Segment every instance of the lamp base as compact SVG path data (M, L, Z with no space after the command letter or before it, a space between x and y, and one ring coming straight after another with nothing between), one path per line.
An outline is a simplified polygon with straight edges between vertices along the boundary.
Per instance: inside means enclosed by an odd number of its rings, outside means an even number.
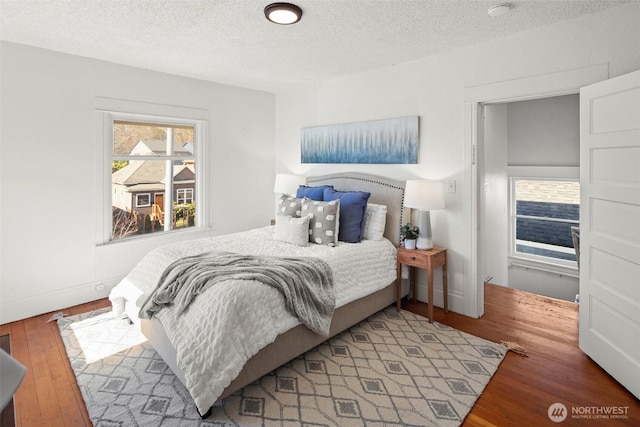
M416 247L417 249L426 250L431 249L434 247L432 238L420 237L419 237L416 242Z
M433 241L431 229L430 218L430 212L421 210L418 213L418 218L419 236L416 243L416 249L426 250L434 248Z

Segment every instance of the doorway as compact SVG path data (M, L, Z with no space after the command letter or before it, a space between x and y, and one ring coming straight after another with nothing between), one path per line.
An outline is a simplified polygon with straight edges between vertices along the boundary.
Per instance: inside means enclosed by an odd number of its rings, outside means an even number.
M152 207L152 211L151 216L152 220L159 221L162 225L164 218L163 212L164 210L164 193L154 193L154 203Z
M469 191L466 195L472 207L470 211L470 222L471 226L469 239L470 253L467 279L464 283L464 314L473 317L481 317L484 312L484 281L486 277L483 270L484 262L483 250L487 236L483 237L482 218L484 214L482 199L484 190L485 162L485 132L484 125L485 105L496 104L544 98L578 93L581 87L608 79L608 63L589 67L514 80L467 88L463 92L465 107L465 160L469 166L465 168L465 182L469 183Z
M570 94L520 101L484 104L484 144L480 161L484 166L479 178L482 189L480 196L480 222L483 262L480 266L484 281L559 299L574 301L579 290L576 252L573 247L572 228L579 226L579 205L580 201L579 180L580 146L579 117L579 94Z

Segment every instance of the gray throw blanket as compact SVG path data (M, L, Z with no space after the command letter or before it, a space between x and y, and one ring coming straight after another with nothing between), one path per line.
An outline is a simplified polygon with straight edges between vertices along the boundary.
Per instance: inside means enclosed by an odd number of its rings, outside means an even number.
M255 280L278 289L284 295L287 310L298 317L300 321L316 333L328 336L332 317L335 307L332 270L326 262L318 258L306 257L284 257L244 255L226 252L211 252L183 258L174 262L165 269L156 287L143 304L139 314L140 318L150 318L164 307L174 305L178 315L186 310L195 297L214 285L227 280Z

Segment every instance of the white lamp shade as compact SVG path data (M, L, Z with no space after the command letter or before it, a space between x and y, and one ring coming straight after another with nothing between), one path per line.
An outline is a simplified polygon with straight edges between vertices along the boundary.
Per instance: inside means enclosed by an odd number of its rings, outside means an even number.
M291 195L295 195L299 186L306 184L306 177L297 175L289 174L276 174L274 188L274 192L284 194Z
M405 187L404 206L410 208L427 211L442 209L445 207L444 198L444 185L440 182L425 180L407 180Z

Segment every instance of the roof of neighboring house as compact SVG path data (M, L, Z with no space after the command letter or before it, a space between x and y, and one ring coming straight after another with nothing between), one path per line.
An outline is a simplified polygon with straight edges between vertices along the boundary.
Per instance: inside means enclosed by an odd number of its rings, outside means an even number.
M175 165L174 168L174 183L181 182L191 180L195 180L195 174L193 170L193 165Z
M166 154L166 148L167 144L166 140L152 139L154 140L140 140L131 151L131 154L145 155L146 154ZM193 155L193 143L182 143L174 141L173 146L173 155Z
M129 186L141 184L156 184L163 183L165 178L165 161L143 161L133 160L128 165L112 174L112 182L115 183ZM189 165L174 165L173 169L174 183L182 182L191 180L195 180L195 173Z

